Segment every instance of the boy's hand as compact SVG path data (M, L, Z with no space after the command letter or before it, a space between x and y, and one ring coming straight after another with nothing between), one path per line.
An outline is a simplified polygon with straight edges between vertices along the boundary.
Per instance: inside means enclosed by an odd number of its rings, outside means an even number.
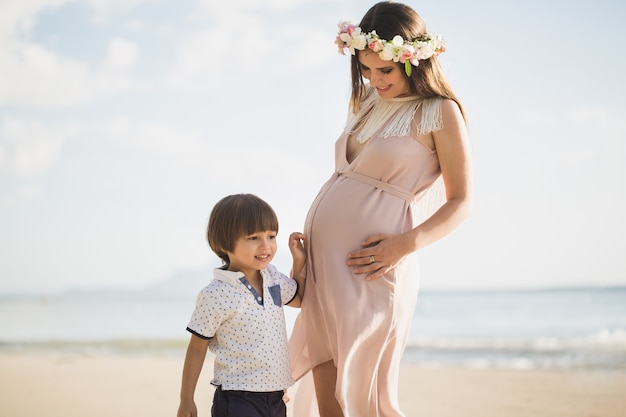
M288 245L295 262L304 262L306 259L306 252L303 243L305 239L305 235L299 232L294 232L290 234L289 239Z
M194 401L182 401L180 404L177 414L177 417L197 417L197 409Z
M288 304L293 307L300 307L304 295L306 279L306 274L305 267L307 256L304 246L305 239L305 235L298 232L293 232L289 238L289 248L293 258L293 264L291 272L292 278L298 282L298 295Z

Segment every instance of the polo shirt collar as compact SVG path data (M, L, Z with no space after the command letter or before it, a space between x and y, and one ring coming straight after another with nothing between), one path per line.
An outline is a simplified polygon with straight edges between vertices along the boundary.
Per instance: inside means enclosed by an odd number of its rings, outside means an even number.
M241 282L241 278L245 277L242 271L230 271L222 268L216 268L214 271L214 279L216 280L225 282L230 284L235 285Z

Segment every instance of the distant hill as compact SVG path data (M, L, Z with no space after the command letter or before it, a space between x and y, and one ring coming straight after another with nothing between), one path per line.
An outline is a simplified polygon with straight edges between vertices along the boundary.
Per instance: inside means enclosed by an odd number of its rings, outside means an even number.
M178 271L161 281L151 285L142 290L151 294L174 295L172 296L185 295L189 295L193 297L212 280L212 272L213 266L208 267L196 270L190 270Z

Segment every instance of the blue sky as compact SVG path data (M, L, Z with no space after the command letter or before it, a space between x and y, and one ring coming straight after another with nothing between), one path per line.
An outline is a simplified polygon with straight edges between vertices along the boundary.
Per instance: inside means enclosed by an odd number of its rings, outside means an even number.
M338 20L358 20L374 2L323 0L160 1L156 0L16 0L0 2L0 293L51 293L74 288L141 288L183 271L208 270L218 262L204 241L204 229L211 206L226 194L255 192L275 207L281 223L279 253L274 263L286 270L290 266L286 242L289 232L302 229L306 212L321 185L332 173L334 143L343 126L349 92L348 58L337 54L334 42ZM467 108L475 163L476 203L472 217L450 236L422 251L422 289L474 289L626 285L626 82L626 54L620 49L626 33L622 20L626 7L619 1L536 1L514 2L441 0L409 2L426 20L429 30L444 35L448 51L441 57L450 79Z

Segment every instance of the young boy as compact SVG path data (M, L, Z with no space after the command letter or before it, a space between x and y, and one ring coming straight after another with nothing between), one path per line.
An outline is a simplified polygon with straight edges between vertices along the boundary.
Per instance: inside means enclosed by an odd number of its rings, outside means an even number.
M199 293L194 311L187 329L192 334L186 354L182 378L181 395L178 417L197 417L194 393L208 347L215 356L213 384L216 388L212 408L212 417L286 417L286 408L282 394L294 382L291 376L283 305L300 307L306 280L301 274L307 257L301 241L305 238L301 233L291 233L288 244L293 258L292 278L287 277L270 264L277 250L278 221L274 211L265 201L251 194L238 194L224 197L212 210L207 229L207 237L210 247L222 260L224 265L214 270L214 279Z

